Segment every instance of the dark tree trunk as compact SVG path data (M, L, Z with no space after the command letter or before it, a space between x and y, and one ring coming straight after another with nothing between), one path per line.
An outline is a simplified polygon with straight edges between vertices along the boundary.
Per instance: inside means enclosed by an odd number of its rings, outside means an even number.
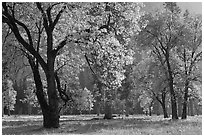
M98 117L100 114L100 103L97 99L96 104L96 111Z
M47 86L48 99L49 105L49 110L50 110L48 114L49 118L47 118L51 121L49 121L50 125L48 125L48 129L50 127L58 128L59 126L59 100L56 87L55 78L54 66L55 56L51 54L52 55L47 54L49 55L48 58L47 62L48 64L48 71L46 72Z
M165 103L163 103L162 106L164 117L164 118L168 118L168 115Z
M104 111L105 114L104 119L112 119L113 118L112 115L112 97L110 91L105 91L105 95L106 99L105 104L105 113Z
M96 111L98 117L100 114L101 105L101 101L102 95L101 96L102 92L102 84L96 77L95 75L96 85L97 83L97 88L99 92L100 95L97 95L96 100Z
M188 95L188 82L185 83L184 97L183 106L182 119L186 119L187 117L187 109Z
M151 106L149 106L149 116L152 116Z
M125 114L128 118L129 114L130 109L129 111L130 106L129 108L130 105L128 104L130 104L127 98L125 100Z
M161 105L162 107L164 118L168 118L169 117L168 114L166 106L166 100L165 102L166 97L166 93L163 92L162 94L161 101L157 96L156 98Z
M32 111L32 105L28 103L28 115L31 115Z
M113 118L112 115L112 104L111 100L107 100L105 103L105 114L104 119L112 119Z
M172 71L170 66L169 57L167 53L166 59L168 71L169 85L171 97L171 101L172 115L172 116L173 121L174 119L178 119L177 110L176 93L175 95L173 84L173 80Z
M194 107L193 102L194 100L193 99L189 99L189 104L190 112L190 116L194 116L194 108L193 105Z
M1 106L3 106L2 109L2 117L4 117L4 105ZM2 102L3 102L3 101L2 100Z
M126 106L125 113L125 114L128 118L129 114L129 106Z
M39 72L38 63L35 63L33 58L31 57L29 57L29 62L31 66L33 72L35 84L36 86L36 93L38 100L39 103L43 114L43 126L46 128L55 128L59 127L59 120L58 107L56 110L56 105L54 105L53 104L52 99L55 99L54 95L52 93L52 98L50 102L50 100L46 100L45 97L43 89L43 87L40 74ZM49 83L51 81L49 77L47 80L48 80L47 83ZM49 90L48 88L48 94L50 91ZM48 102L50 103L52 103L48 105ZM51 108L50 106L52 105L53 105ZM53 107L54 106L54 110ZM56 91L56 88L55 89ZM50 96L49 97L50 99Z
M178 99L178 117L182 117L182 98L180 96Z
M10 116L10 106L8 104L8 116Z

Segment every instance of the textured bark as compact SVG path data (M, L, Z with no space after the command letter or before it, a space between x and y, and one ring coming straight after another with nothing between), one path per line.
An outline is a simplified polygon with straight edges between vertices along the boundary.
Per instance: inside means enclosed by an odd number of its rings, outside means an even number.
M37 63L35 63L33 59L30 56L29 61L29 62L31 66L33 72L35 84L36 86L36 93L38 100L39 103L43 114L43 126L46 128L50 128L54 127L55 128L59 127L59 116L58 112L59 111L54 110L57 108L53 109L53 107L54 106L50 107L51 105L50 104L48 106L48 103L46 99L45 98L43 91L43 87L39 71ZM46 80L51 81L50 78L50 77ZM48 102L52 104L55 102L51 102L50 101ZM55 108L57 106L55 105L54 105ZM50 92L49 90L48 88L48 92ZM49 81L48 83L50 84ZM58 110L58 107L57 109Z
M48 72L44 72L46 73L47 85L48 95L49 109L50 111L48 112L49 118L47 119L51 120L49 122L49 126L52 127L56 128L59 127L59 101L57 93L56 85L55 80L54 64L55 56L53 55L51 55L47 54L49 55L48 58Z

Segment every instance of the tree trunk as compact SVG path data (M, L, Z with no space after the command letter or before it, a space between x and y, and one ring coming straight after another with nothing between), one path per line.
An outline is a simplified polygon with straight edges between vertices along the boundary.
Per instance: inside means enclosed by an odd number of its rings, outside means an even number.
M149 116L152 116L151 105L149 107Z
M112 119L112 97L110 91L105 91L105 95L106 99L105 104L105 113L104 111L105 114L104 119Z
M48 71L46 71L44 70L46 75L47 83L47 92L48 96L49 110L50 110L48 114L49 118L47 119L51 120L49 122L48 129L49 127L58 128L59 126L59 100L56 87L55 77L54 66L55 56L51 54L48 54L48 58L47 62L48 66Z
M182 119L186 119L187 117L187 101L185 102L184 100L183 105L183 110L182 115ZM184 99L185 101L185 98Z
M96 76L94 74L97 86L97 88L99 92L100 95L97 94L96 101L96 111L98 117L100 114L101 105L101 101L102 95L101 96L102 92L102 83L98 80Z
M8 104L8 116L10 116L10 106Z
M127 98L125 100L125 114L128 118L129 114L129 105L130 107L129 103L130 104Z
M194 116L194 110L193 103L193 99L189 99L189 104L190 112L190 116Z
M158 97L157 99L160 104L161 104L163 112L164 118L168 118L169 117L168 114L166 106L166 100L165 102L166 97L166 93L162 93L162 96L160 101Z
M162 107L164 116L164 118L168 118L168 115L165 103L162 103Z
M96 111L98 117L100 114L100 103L97 99L96 104Z
M47 92L49 93L48 98L52 98L48 100L45 99L44 90L43 92L43 87L40 74L39 72L38 63L35 63L32 57L29 57L29 62L31 66L33 72L35 84L36 86L36 95L38 99L38 101L40 105L43 115L43 126L46 128L55 128L59 127L59 115L58 108L55 107L58 107L58 102L57 105L55 104L56 102L52 100L55 100L57 96L57 94L56 93L54 94L50 94L50 90L52 92L51 93L55 91L56 92L56 88L54 85L54 87L50 86L53 82L56 79L54 77L47 77L47 82L49 86L48 91ZM51 80L51 78L55 79L54 80ZM55 88L51 90L51 88L54 88L55 87ZM49 101L49 106L48 104ZM54 84L55 86L55 82Z
M3 98L2 100L2 117L4 117L4 107L5 109Z
M105 105L105 114L104 119L112 119L112 104L111 100L106 100Z
M188 94L188 82L185 83L184 97L183 106L182 119L186 119L187 117L187 108Z
M126 106L125 113L125 114L128 118L129 114L129 106Z
M182 117L182 98L180 96L178 99L178 117Z
M167 53L166 59L168 71L169 77L169 85L171 97L171 103L172 113L172 117L173 121L174 119L178 119L177 110L176 96L174 90L173 84L173 80L172 71L170 66L169 57Z
M28 115L31 115L32 111L32 105L28 103Z

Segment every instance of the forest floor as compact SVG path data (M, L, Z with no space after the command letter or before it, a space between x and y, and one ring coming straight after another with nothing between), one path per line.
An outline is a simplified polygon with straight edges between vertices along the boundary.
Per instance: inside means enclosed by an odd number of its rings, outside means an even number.
M22 115L18 116L4 116L2 119L2 135L9 135L7 134L14 135L12 134L18 135L23 134L30 135L34 134L35 135L49 134L53 135L74 134L84 134L89 135L93 134L100 135L129 135L127 134L136 135L202 135L202 116L190 116L185 120L180 120L173 121L169 118L165 119L161 116L153 116L135 115L127 117L116 117L111 120L103 120L102 115L98 121L95 115L79 115L73 116L75 115L61 116L60 119L60 128L56 129L46 129L42 127L42 116L35 116Z

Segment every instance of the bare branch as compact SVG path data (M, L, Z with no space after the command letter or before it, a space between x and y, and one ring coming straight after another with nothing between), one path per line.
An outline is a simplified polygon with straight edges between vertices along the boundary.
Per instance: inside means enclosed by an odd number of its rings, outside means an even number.
M61 41L55 50L56 53L66 45L67 43L68 36L66 36L63 41Z
M26 25L18 20L14 19L17 24L23 27L26 32L26 33L28 37L30 46L33 46L33 43L31 35L29 30Z
M47 18L45 13L40 2L36 2L37 7L40 11L42 14L43 20L43 24L47 32L49 30Z
M59 20L61 16L61 15L64 11L66 8L66 6L64 5L57 15L56 18L55 18L53 23L52 24L51 29L53 30L55 26Z
M31 53L35 58L39 60L40 63L44 70L47 70L47 65L44 60L35 50L32 44L32 40L28 41L30 42L30 44L25 41L21 35L19 31L19 27L18 29L17 24L20 24L27 32L30 30L26 30L26 28L28 29L27 27L20 23L20 21L18 21L15 19L10 15L6 6L6 3L1 4L3 5L4 10L3 15L8 21L9 22L6 22L11 29L19 43L21 43L25 49ZM30 34L28 32L28 37L31 38Z

